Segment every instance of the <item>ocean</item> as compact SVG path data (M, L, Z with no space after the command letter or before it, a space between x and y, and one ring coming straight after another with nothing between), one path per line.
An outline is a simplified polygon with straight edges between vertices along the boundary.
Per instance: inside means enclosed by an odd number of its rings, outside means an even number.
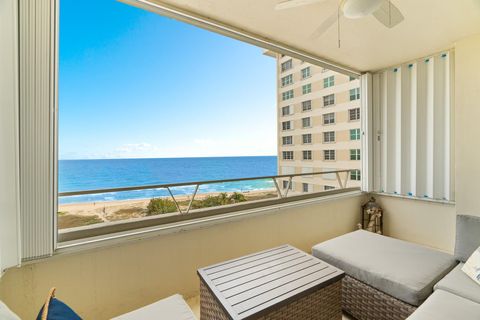
M79 160L60 160L58 171L59 192L90 190L135 186L163 184L197 181L231 179L273 175L277 175L277 156L251 156L249 157L213 157L189 158L121 159ZM59 204L139 199L146 199L161 196L167 196L169 192L165 189L152 189L123 192L112 192L97 194L63 197L59 197ZM219 192L225 192L263 190L274 188L272 180L268 179L204 185L200 186L198 193ZM173 194L178 195L193 194L194 187L186 187L171 188Z

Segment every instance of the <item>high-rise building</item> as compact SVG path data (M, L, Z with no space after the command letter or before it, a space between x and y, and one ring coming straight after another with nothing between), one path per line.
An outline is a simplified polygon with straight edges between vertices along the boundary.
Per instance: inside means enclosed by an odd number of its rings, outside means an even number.
M278 127L278 174L285 174L319 172L347 169L352 169L348 176L347 187L360 186L361 170L360 89L360 83L358 79L283 55L276 55L277 63L278 103L277 109ZM320 175L295 177L290 186L291 190L295 193L324 191L340 187L335 174ZM284 189L289 187L288 179L281 182ZM341 173L342 182L346 173Z

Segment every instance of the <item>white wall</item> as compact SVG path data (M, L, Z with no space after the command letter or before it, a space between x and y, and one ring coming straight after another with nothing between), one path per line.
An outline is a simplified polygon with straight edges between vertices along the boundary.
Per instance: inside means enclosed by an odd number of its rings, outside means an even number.
M23 319L33 319L40 308L50 287L57 286L57 297L65 301L85 319L108 319L113 316L135 309L164 297L178 292L188 297L198 293L199 283L196 273L197 268L264 249L287 243L309 252L313 244L354 230L360 219L361 204L365 197L360 196L338 199L305 206L279 210L267 215L246 218L238 221L219 224L211 227L162 236L113 247L108 247L76 254L55 256L44 261L9 270L4 276L0 285L0 298Z
M384 233L389 236L416 243L448 252L452 253L454 249L455 237L455 228L456 210L454 205L444 204L420 200L407 199L389 196L376 196L375 197L384 210Z
M18 101L17 84L17 36L17 1L13 0L2 0L0 3L0 42L1 46L0 57L0 222L0 268L7 266L17 265L18 259L18 239L17 234L18 200L18 171L17 167L18 151L17 143L18 139L17 130L18 119L17 114Z
M455 158L456 164L456 198L457 212L475 215L480 215L480 198L478 195L480 188L480 148L478 143L480 135L480 34L458 41L455 46L455 70L456 93L455 98L456 110L455 114L456 140L455 138L456 150Z

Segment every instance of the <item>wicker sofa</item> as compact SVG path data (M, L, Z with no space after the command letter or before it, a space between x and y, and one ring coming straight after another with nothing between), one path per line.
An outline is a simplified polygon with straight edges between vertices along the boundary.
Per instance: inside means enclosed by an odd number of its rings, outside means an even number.
M480 244L480 217L458 215L457 220L457 236L455 256L411 243L359 230L316 245L312 249L313 255L344 270L346 274L342 286L342 309L359 320L398 320L407 318L416 320L431 319L452 319L452 317L443 318L447 313L445 308L464 319L480 319L480 287L464 275L458 262L464 262ZM439 314L432 315L432 311Z

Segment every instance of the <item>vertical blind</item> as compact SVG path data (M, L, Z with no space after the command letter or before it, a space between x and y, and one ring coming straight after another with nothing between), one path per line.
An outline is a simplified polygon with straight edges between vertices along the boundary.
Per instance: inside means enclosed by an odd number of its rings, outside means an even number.
M20 213L22 246L21 247L22 260L29 260L48 256L52 254L54 243L54 178L54 131L55 84L54 80L55 56L55 0L19 0L19 86L20 90L19 111L20 179Z
M449 201L454 200L453 181L452 109L453 103L453 51L441 53L399 66L388 68L374 74L372 79L374 130L374 189L378 192Z

